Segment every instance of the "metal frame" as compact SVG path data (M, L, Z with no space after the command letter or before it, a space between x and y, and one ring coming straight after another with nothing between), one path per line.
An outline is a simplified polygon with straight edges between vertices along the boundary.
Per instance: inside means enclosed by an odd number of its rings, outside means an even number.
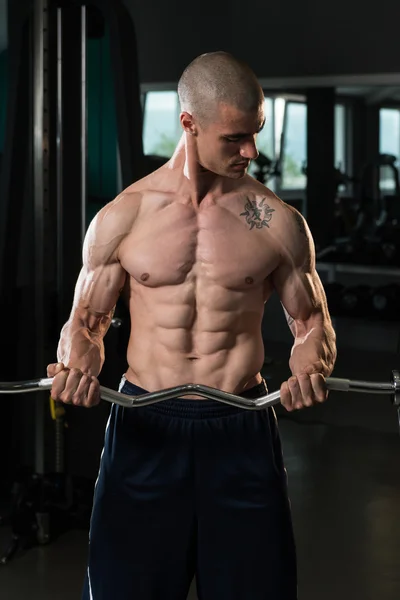
M20 0L17 4L8 0L7 17L4 23L8 30L6 115L4 149L0 174L0 305L3 316L2 330L3 338L7 340L7 352L1 363L0 370L3 377L7 373L14 378L20 378L29 366L23 361L20 335L29 335L24 351L31 356L33 335L32 328L26 327L16 315L22 304L22 286L28 289L33 272L23 254L23 248L29 244L31 233L28 229L32 221L30 213L32 188L30 177L31 149L31 101L30 82L31 78L30 59L32 52L32 43L30 25L31 6L29 0ZM22 427L22 419L17 417L12 403L6 402L3 407L0 428L0 452L4 455L0 460L3 483L7 479L23 460L22 451L14 433ZM28 417L26 410L22 415L28 419L33 412L33 405ZM30 299L34 292L30 287ZM36 369L34 363L31 368Z
M63 281L63 242L63 186L63 130L62 126L63 120L62 74L63 45L62 44L62 12L61 8L57 8L57 87L56 110L56 187L57 211L57 253L56 257L57 265L57 315L62 315Z
M86 67L87 59L87 48L86 31L87 27L86 12L86 5L81 6L81 121L81 185L81 222L80 241L82 246L85 238L86 230L87 186L87 71Z
M82 243L86 230L86 56L86 7L84 1L76 3L54 3L49 0L20 0L17 5L9 0L9 90L7 104L7 130L0 186L0 278L2 310L8 316L2 332L9 341L9 351L1 370L13 378L23 377L27 370L40 371L54 356L59 328L65 321L82 256ZM92 0L100 9L109 25L115 89L118 102L118 129L123 185L126 186L141 175L142 164L141 107L134 24L122 0ZM48 439L43 398L39 397L35 406L35 471L41 476L52 459L43 452ZM33 364L26 366L26 353L35 356ZM22 262L26 265L22 285L20 275ZM26 336L26 344L20 345L20 335ZM71 239L71 226L79 233ZM29 229L21 215L29 222Z
M35 360L38 369L44 362L44 333L45 329L44 300L44 276L45 270L44 263L45 215L49 185L49 165L48 161L49 139L48 104L48 71L48 26L48 0L36 0L34 7L34 27L33 102L33 172L34 190L35 272L35 329L36 347ZM45 470L44 445L44 404L39 396L36 400L35 429L35 471L39 474L44 474Z

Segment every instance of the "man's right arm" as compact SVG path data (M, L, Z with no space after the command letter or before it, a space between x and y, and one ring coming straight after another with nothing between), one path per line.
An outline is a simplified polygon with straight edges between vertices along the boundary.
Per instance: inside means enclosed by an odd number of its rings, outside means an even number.
M48 366L48 376L55 376L52 389L52 397L57 400L87 405L99 402L97 377L104 363L104 337L109 327L117 301L126 279L126 273L119 261L118 253L121 242L131 230L133 221L128 215L132 213L132 203L127 208L131 209L125 211L118 201L114 201L102 209L95 217L88 228L83 248L83 265L76 284L72 308L69 318L62 329L58 346L57 357L59 364Z
M97 377L100 372L104 362L104 348L103 339L110 325L116 303L125 281L125 273L118 262L92 268L84 263L77 282L72 309L68 320L62 329L57 352L57 359L69 368L77 368L83 372Z

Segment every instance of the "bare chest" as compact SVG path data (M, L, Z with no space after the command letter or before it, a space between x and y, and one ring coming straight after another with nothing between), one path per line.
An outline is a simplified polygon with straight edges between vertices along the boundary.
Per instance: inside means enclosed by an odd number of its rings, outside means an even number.
M175 285L185 282L189 276L211 280L226 288L233 289L245 289L254 285L260 285L277 266L278 256L269 240L267 229L251 229L244 218L234 212L217 206L213 206L197 213L186 206L170 206L154 214L143 217L125 241L121 249L120 259L123 267L137 282L152 287Z

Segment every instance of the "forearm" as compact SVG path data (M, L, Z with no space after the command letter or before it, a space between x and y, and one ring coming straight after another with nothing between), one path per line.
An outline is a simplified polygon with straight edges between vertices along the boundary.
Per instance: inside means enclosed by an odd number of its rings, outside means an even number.
M319 372L328 377L332 373L336 360L336 335L329 319L315 318L306 323L297 321L294 322L294 327L295 339L290 358L289 365L293 375L303 372Z
M57 353L58 361L63 363L66 367L79 369L83 372L97 377L101 370L105 360L103 339L111 321L111 316L101 320L100 326L93 329L75 319L68 321L62 329L58 346Z

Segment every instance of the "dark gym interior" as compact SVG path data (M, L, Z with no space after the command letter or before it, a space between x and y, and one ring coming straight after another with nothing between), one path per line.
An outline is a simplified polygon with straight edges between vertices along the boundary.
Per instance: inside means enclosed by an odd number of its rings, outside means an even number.
M203 2L200 11L182 1L144 3L137 0L0 0L0 298L4 352L0 367L0 381L11 382L46 377L45 366L54 361L60 329L68 317L87 226L98 210L129 185L168 160L180 136L176 87L181 72L192 59L203 52L226 49L252 66L265 92L266 125L259 137L260 154L249 172L305 216L315 240L317 262L337 336L338 357L333 375L340 378L391 383L392 372L400 367L400 56L398 49L399 2L383 0L377 5L356 1L267 3ZM290 415L278 404L276 411L282 438L297 547L300 600L398 600L400 596L400 434L396 395L331 392L326 403ZM80 598L86 564L89 517L110 405L105 402L90 410L53 403L44 390L36 393L0 395L0 598L7 600L74 600ZM293 340L278 299L274 295L266 306L262 329L265 351L263 374L272 392L290 375L288 361ZM126 366L125 352L130 322L121 301L105 339L106 361L99 378L102 385L116 389ZM195 585L188 598L196 599Z

